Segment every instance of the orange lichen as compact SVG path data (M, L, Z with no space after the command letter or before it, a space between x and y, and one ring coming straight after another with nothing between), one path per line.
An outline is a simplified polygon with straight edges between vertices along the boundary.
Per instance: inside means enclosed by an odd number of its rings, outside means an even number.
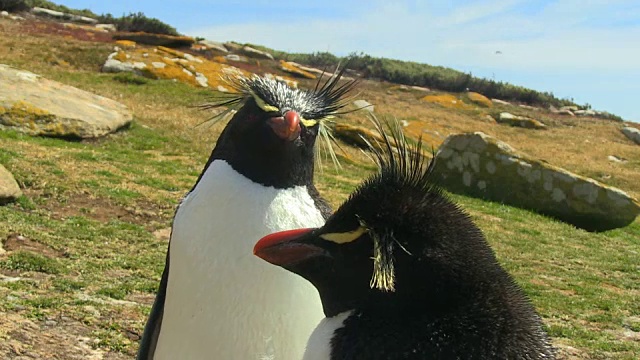
M116 40L115 43L124 47L132 47L130 48L136 47L136 43L135 41L125 40Z
M420 98L424 101L437 104L448 108L461 109L472 109L473 107L465 103L460 99L450 94L444 93L439 94L429 95Z
M212 61L224 64L228 63L227 62L226 58L222 56L217 56L213 57Z
M492 107L493 105L491 100L483 95L475 92L467 92L467 96L470 101L478 105L485 107Z
M141 62L147 65L141 72L145 77L156 79L170 79L179 81L196 86L206 86L216 89L221 86L231 90L222 78L235 74L249 75L248 73L231 66L208 60L200 56L190 55L183 52L165 47L160 46L155 48L155 51L148 49L129 49L125 52L123 51L114 56L115 59L132 63Z
M284 71L288 72L297 76L312 79L316 79L315 75L307 71L303 70L291 63L283 60L280 60L280 68Z

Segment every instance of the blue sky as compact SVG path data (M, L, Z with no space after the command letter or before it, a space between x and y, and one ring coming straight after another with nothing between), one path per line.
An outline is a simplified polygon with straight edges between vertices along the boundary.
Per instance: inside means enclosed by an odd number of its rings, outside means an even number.
M543 91L552 91L556 96L573 98L578 103L590 103L595 109L610 111L628 120L640 122L640 103L635 103L640 95L640 0L545 0L537 1L515 0L453 0L342 1L328 0L320 2L305 1L231 0L219 1L187 0L175 1L153 0L124 1L120 0L59 0L55 2L74 8L87 8L97 13L111 13L118 16L132 12L143 12L150 17L155 17L177 28L180 33L221 41L231 40L254 43L289 52L329 51L337 55L345 55L355 51L377 56L447 66L479 76L505 81Z

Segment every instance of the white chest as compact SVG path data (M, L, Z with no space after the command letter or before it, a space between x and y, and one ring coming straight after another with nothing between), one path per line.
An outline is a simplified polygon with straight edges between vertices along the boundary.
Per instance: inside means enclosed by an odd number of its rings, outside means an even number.
M335 331L343 327L344 326L344 322L354 311L346 311L330 318L324 318L318 325L311 335L308 342L306 351L302 360L330 360L331 354L331 345L330 343Z
M269 264L253 255L252 250L256 240L272 232L295 228L320 226L325 222L305 187L281 190L254 183L232 169L226 162L216 160L209 167L196 188L184 199L175 216L170 245L170 266L163 322L155 359L298 359L302 356L307 339L315 326L322 317L322 309L316 289L303 279L278 267Z

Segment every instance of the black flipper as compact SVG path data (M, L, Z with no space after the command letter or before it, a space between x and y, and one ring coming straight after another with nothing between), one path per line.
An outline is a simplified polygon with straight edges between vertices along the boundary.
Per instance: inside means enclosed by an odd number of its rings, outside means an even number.
M329 204L320 194L314 185L310 184L311 185L307 185L307 190L309 194L313 200L315 205L319 210L323 217L325 221L331 216L333 212Z
M169 255L170 251L167 251L166 260L158 291L148 319L143 334L137 356L136 360L153 360L162 323L163 317L169 271Z

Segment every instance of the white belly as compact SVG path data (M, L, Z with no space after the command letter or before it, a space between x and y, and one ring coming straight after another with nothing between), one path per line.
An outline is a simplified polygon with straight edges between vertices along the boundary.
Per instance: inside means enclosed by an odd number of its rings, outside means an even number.
M345 311L333 317L323 319L318 325L309 338L307 347L304 355L303 360L331 360L331 339L333 338L335 331L343 327L344 326L344 322L354 311Z
M211 164L194 190L184 199L175 216L170 245L170 266L163 320L155 358L171 360L181 359L252 360L256 359L295 360L301 359L310 334L323 316L321 303L316 289L304 279L254 256L252 250L258 239L272 232L296 228L320 226L325 222L305 187L282 190L256 184L235 171L224 161L216 160Z

